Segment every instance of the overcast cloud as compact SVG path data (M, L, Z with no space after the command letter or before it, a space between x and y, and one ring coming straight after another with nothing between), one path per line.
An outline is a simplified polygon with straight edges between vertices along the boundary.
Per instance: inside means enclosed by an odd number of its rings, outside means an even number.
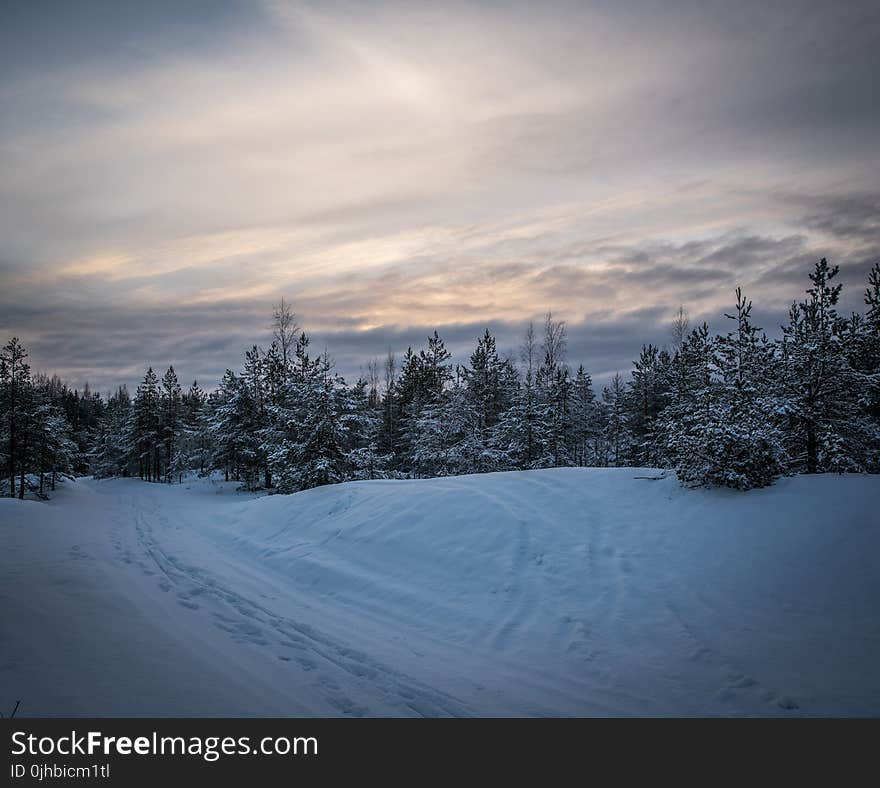
M136 381L145 366L174 364L184 378L210 385L252 344L267 344L271 305L284 294L321 351L325 346L349 378L372 356L403 350L437 328L460 358L487 324L513 353L525 324L550 309L569 324L571 361L585 363L598 379L628 368L642 341L666 342L668 322L680 303L719 329L737 284L744 287L771 332L807 285L807 270L822 255L841 265L846 308L858 308L867 270L880 256L880 6L875 2L641 2L447 3L5 3L0 39L0 330L29 346L33 366L100 387Z

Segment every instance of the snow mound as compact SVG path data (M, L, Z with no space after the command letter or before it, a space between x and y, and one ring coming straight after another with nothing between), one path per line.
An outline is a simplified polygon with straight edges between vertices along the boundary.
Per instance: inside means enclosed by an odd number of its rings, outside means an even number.
M0 679L0 700L21 696L32 714L596 715L645 714L872 715L880 712L880 478L861 476L794 477L751 493L687 489L649 469L557 469L425 480L360 482L256 499L209 481L169 487L128 480L79 482L48 505L0 500L0 619L8 652Z

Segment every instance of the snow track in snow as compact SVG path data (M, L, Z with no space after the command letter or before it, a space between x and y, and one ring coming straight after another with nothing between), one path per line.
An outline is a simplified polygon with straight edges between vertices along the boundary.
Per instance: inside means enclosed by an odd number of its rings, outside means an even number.
M230 636L233 641L267 648L282 662L295 662L303 671L315 673L314 682L329 707L346 715L363 716L371 711L368 706L359 705L340 689L353 681L369 682L370 690L381 692L383 707L390 705L420 716L466 716L469 712L463 704L401 674L394 669L376 662L363 653L335 641L309 625L270 610L271 602L257 601L240 594L206 570L187 564L164 550L155 539L153 522L167 532L170 523L158 504L148 508L132 503L131 516L139 552L149 559L150 565L141 559L136 562L148 577L154 575L149 566L155 566L162 578L158 584L161 591L174 595L182 607L193 610L203 607L209 610L215 626Z

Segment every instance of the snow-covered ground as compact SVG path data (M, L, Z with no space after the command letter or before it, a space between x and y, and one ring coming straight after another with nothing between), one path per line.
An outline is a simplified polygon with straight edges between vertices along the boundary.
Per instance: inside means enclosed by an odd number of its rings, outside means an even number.
M629 469L560 469L428 480L349 483L288 496L255 498L213 481L163 487L129 479L69 483L48 503L0 499L0 710L21 698L21 715L806 715L880 714L880 477L830 476L781 479L773 488L745 493L682 489L674 479L636 479L653 473Z

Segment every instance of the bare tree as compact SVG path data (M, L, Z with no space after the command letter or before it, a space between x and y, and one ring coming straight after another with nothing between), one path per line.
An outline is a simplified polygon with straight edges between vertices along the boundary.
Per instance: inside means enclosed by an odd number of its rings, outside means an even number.
M396 380L396 361L395 354L389 348L384 366L385 399L386 417L389 445L392 455L395 451L395 432L394 415L395 411L394 400L394 388Z
M384 369L385 392L387 396L391 392L396 381L396 358L394 352L389 349L385 360Z
M525 367L526 375L527 379L533 379L534 375L534 371L536 347L536 341L534 323L530 322L526 330L523 341L520 347L520 358Z
M369 361L367 366L368 400L370 407L375 408L379 402L379 361L376 357Z
M525 370L526 418L526 467L530 467L534 457L533 413L535 394L535 367L536 341L534 323L530 322L526 330L520 350L520 357L525 366Z
M545 318L544 335L542 347L545 356L544 365L549 372L555 371L564 361L567 348L567 338L565 322L553 319L552 312L548 311Z
M273 335L281 350L285 375L289 368L290 353L295 344L299 328L296 317L292 310L291 305L282 297L280 303L273 307L272 325Z
M677 402L681 402L686 393L687 387L687 364L682 352L687 338L689 326L689 316L686 309L680 304L670 327L670 333L672 344L673 365L675 376L675 389Z
M681 305L680 305L673 319L670 329L670 333L672 341L672 347L673 353L680 352L688 333L689 325L689 316L687 310Z

